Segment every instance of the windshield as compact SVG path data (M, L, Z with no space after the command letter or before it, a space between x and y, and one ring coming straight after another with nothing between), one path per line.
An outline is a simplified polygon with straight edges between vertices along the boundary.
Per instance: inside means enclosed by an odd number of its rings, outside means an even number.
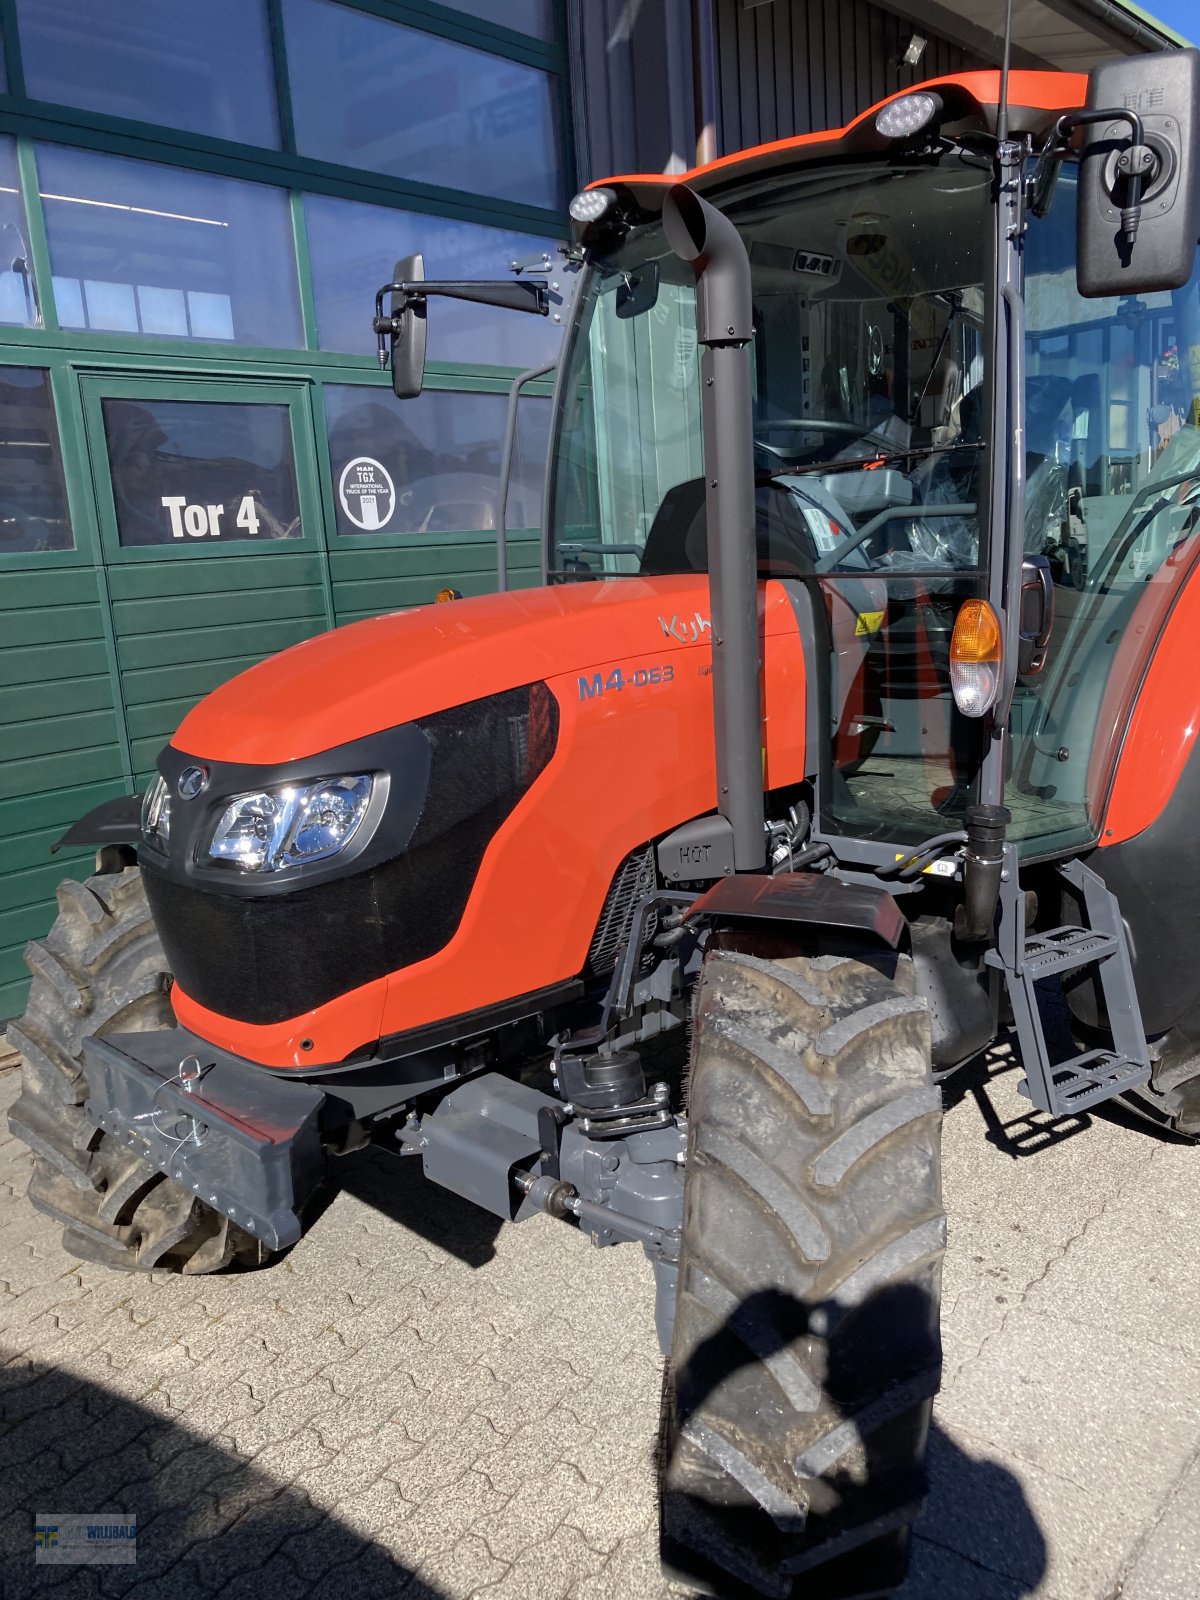
M755 327L753 364L760 573L782 576L836 571L972 572L980 567L979 497L982 461L983 319L989 233L988 172L948 154L938 165L822 167L756 184L719 203L745 238L752 265ZM707 564L694 281L691 270L669 253L658 224L635 230L613 256L595 261L564 383L564 410L552 485L549 566L551 581L703 571Z
M949 640L959 605L982 588L987 536L979 510L984 479L985 287L992 280L990 172L951 151L916 166L842 162L757 180L718 200L746 241L752 270L755 333L751 350L759 576L803 580L808 587L830 734L820 751L818 807L823 830L863 839L913 844L955 825L972 794L981 756L980 723L956 713L949 690ZM595 261L562 383L561 425L551 483L548 565L552 583L707 571L707 537L693 274L667 251L660 226L636 229L613 256Z

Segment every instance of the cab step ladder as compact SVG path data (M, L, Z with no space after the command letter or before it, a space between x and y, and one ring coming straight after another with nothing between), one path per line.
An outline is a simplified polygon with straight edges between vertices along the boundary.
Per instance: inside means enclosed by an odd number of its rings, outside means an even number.
M997 947L985 953L985 963L1003 973L1011 1003L1020 1054L1026 1076L1017 1088L1039 1109L1055 1117L1075 1114L1148 1081L1152 1073L1137 999L1125 929L1117 901L1098 875L1078 860L1061 863L1057 871L1080 897L1088 926L1062 926L1046 932L1026 932L1024 893L1019 886L1015 848L1006 848L1007 883L1002 885L1000 922ZM1090 971L1098 978L1112 1038L1112 1048L1092 1050L1052 1065L1036 984L1045 977Z

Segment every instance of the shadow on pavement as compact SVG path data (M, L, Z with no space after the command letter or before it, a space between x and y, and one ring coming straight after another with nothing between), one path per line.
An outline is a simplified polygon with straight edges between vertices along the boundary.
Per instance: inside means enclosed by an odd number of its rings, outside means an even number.
M71 1374L28 1364L0 1367L0 1594L9 1600L55 1592L69 1598L133 1596L169 1600L291 1600L307 1594L337 1596L337 1600L446 1600L441 1594L356 1531L238 1456L189 1432L186 1426ZM34 1516L43 1512L136 1514L138 1559L134 1565L34 1565Z
M1118 1100L1107 1101L1084 1112L1055 1119L1031 1106L1026 1114L1005 1122L997 1110L989 1089L992 1083L1011 1076L1014 1080L1023 1074L1014 1036L1006 1033L974 1060L941 1081L944 1108L949 1112L969 1096L974 1099L984 1125L986 1142L1014 1159L1031 1156L1089 1130L1095 1120L1112 1124L1167 1145L1195 1146L1200 1140L1175 1131L1155 1121L1150 1114L1141 1115ZM1059 1045L1058 1060L1075 1049L1073 1042L1066 1051Z
M340 1192L345 1192L472 1267L483 1267L495 1256L495 1239L505 1222L424 1178L420 1159L368 1148L335 1160L330 1166L328 1181L305 1214L306 1232Z
M811 1574L814 1595L888 1592L905 1568L906 1527L926 1488L916 1461L941 1360L936 1301L925 1283L900 1281L884 1285L861 1301L807 1301L780 1289L753 1291L692 1347L689 1358L670 1374L671 1423L664 1427L660 1448L666 1481L663 1505L670 1559L677 1573L721 1584L730 1571L742 1579L728 1584L728 1594L787 1594L779 1573ZM917 1559L904 1600L931 1600L970 1593L974 1600L1012 1600L1036 1590L1047 1569L1046 1542L1017 1477L997 1462L974 1459L931 1421L926 1462L928 1496L917 1529ZM763 1458L748 1461L734 1449L731 1479L712 1470L747 1415L783 1414L751 1375L758 1361L776 1362L775 1376L785 1376L814 1334L821 1342L813 1366L819 1371L824 1350L821 1410L800 1435L801 1455L796 1459L797 1425L785 1420ZM795 1497L793 1471L807 1481L807 1515ZM957 1568L954 1579L930 1578L930 1564Z
M915 1523L911 1576L897 1600L944 1600L969 1594L973 1600L1014 1600L1037 1590L1048 1569L1046 1540L1018 1479L1000 1463L967 1455L935 1422L930 1431L927 1460L929 1491L922 1517Z

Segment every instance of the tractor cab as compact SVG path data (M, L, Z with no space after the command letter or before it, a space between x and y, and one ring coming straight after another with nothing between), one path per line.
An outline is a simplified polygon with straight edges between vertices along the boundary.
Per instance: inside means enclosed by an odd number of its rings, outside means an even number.
M986 494L990 175L960 149L898 163L881 152L856 161L821 159L820 145L805 147L790 172L724 182L714 199L746 243L752 281L751 389L757 573L787 585L812 637L811 663L819 685L820 822L841 836L916 844L961 818L981 756L981 724L955 715L948 676L951 629L962 600L980 592L988 564ZM653 209L664 189L642 186L630 227L602 235L579 298L577 330L560 384L561 423L549 493L547 564L551 583L709 570L695 274L671 249Z
M836 142L817 138L719 163L694 186L736 226L749 258L754 317L750 354L757 577L786 584L812 635L819 734L818 827L847 859L862 842L901 849L962 825L996 732L990 713L1005 694L999 637L991 660L952 665L952 629L965 600L990 594L1007 564L1024 568L1020 646L1010 689L1001 796L1023 857L1077 849L1099 839L1119 730L1157 630L1152 624L1190 571L1200 442L1188 352L1200 339L1200 277L1157 292L1086 297L1078 290L1078 159L1059 151L1055 186L1020 215L1021 320L1005 311L1002 260L1012 241L996 227L993 167L995 81L976 74L945 92L936 123L887 142L857 124ZM559 383L559 424L547 502L546 569L551 584L709 570L696 275L670 247L661 220L665 182L632 178L585 192L587 263L572 342ZM1038 150L1085 83L1021 73L1012 127ZM1014 469L1024 478L1019 531L1002 524L1000 490ZM997 326L1008 316L1007 344L997 370Z

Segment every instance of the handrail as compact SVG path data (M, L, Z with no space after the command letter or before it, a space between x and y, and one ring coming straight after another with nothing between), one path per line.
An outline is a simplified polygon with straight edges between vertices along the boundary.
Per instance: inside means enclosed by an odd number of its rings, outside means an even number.
M515 448L519 404L521 392L525 385L554 371L557 365L555 360L527 370L515 377L509 391L505 432L500 471L497 511L497 591L507 591L507 506L513 453Z

